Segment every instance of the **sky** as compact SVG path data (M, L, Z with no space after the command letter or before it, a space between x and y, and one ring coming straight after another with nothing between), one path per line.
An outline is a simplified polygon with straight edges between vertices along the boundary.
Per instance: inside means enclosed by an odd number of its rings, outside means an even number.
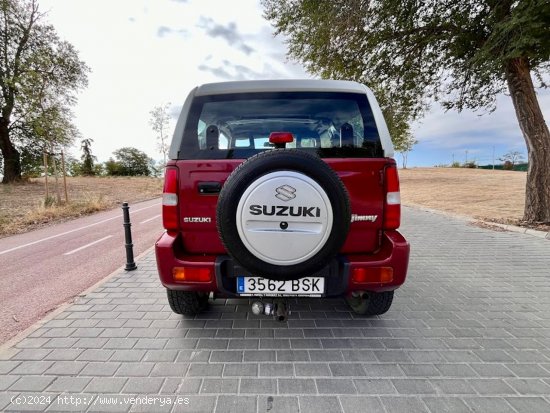
M273 28L263 17L259 0L238 0L230 1L208 0L40 0L40 9L47 12L46 20L54 25L60 37L72 43L91 70L88 87L79 94L79 101L75 108L75 123L84 137L93 139L92 150L101 162L107 160L115 150L125 146L136 147L155 159L161 160L155 136L149 124L151 109L169 102L172 116L171 133L184 100L191 89L200 84L219 81L288 78L313 78L300 65L287 59L284 38L273 36ZM498 96L496 111L491 114L444 112L436 103L422 120L413 123L413 134L419 142L409 156L408 166L430 166L474 160L479 164L491 164L494 151L496 159L514 149L526 154L525 145L509 95ZM550 118L550 92L539 93L539 100L546 120ZM80 155L76 144L72 152L75 157Z

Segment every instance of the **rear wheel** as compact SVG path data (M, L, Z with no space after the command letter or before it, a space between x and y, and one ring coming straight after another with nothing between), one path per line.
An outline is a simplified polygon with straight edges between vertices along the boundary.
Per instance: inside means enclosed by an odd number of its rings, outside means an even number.
M394 291L389 291L380 293L372 292L367 292L360 296L356 297L351 296L346 298L347 303L356 314L373 316L374 315L380 315L385 313L390 309L393 299Z
M208 293L173 290L167 289L168 302L171 308L175 313L185 315L196 315L206 308L208 304Z

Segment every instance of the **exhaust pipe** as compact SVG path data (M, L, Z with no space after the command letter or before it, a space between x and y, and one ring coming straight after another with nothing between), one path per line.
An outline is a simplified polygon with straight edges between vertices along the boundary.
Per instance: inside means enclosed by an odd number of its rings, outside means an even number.
M259 315L263 314L264 310L264 305L261 301L257 301L252 303L251 310L254 315Z
M288 311L286 302L283 300L279 300L275 301L276 308L276 312L275 316L278 321L282 322L287 320L288 316Z
M289 307L286 302L286 300L281 299L277 299L272 303L265 303L258 301L253 302L251 306L251 310L254 315L261 315L272 316L279 321L283 322L287 320L290 313Z

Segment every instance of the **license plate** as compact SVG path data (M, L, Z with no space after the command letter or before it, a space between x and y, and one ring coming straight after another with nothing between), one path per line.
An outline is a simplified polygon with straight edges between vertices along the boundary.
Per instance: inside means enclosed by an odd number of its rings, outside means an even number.
M325 292L324 277L306 277L296 280L282 281L267 279L260 277L237 277L237 293L243 296L285 296L290 295L320 297Z

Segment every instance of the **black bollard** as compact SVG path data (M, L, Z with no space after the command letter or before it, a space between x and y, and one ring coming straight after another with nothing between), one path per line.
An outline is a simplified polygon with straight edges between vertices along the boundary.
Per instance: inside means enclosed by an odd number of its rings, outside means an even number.
M137 269L137 266L134 261L133 248L132 238L131 231L131 226L128 203L124 202L122 205L123 215L123 224L125 232L125 242L126 256L126 260L125 271L132 271Z

